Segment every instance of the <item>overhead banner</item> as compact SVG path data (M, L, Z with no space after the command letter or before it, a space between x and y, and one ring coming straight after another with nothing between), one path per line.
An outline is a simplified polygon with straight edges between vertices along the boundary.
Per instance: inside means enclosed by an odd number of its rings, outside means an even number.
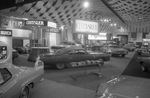
M87 34L98 34L99 32L99 26L98 22L94 21L78 20L75 20L73 25L74 31L74 33L78 33Z

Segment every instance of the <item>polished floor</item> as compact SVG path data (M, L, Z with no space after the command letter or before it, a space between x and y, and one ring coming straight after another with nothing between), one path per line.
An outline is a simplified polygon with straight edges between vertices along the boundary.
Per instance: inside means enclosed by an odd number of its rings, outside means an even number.
M132 76L144 78L150 78L150 72L143 72L141 69L141 65L140 67L139 63L136 62L136 58L140 56L140 54L139 56L136 52L135 54L125 69L122 74L123 75Z

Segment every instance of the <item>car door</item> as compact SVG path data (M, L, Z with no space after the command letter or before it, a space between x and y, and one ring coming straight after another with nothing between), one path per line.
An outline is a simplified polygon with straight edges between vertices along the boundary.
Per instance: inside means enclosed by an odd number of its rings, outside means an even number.
M78 56L77 54L78 61L83 61L87 60L87 52L83 49L78 49Z
M67 57L68 61L69 62L78 62L79 60L78 55L78 51L77 50L73 50L69 52L68 55L68 59Z

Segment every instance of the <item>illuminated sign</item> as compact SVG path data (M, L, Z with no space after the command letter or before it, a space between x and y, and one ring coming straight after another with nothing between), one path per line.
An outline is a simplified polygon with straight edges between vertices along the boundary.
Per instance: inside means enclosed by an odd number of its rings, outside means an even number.
M34 26L46 26L46 21L38 20L27 20L26 22L25 20L25 25Z
M22 20L10 18L2 16L0 16L0 27L11 28L22 28L24 25L24 21Z
M91 21L79 20L75 20L74 25L74 31L77 33L87 33L94 34L98 34L99 28L98 29L98 25L99 27L98 22Z
M88 39L91 40L107 40L107 34L105 33L101 33L98 35L88 35Z
M0 30L0 36L12 36L12 31L10 30Z
M48 28L49 27L57 28L57 24L53 22L48 21L47 24Z

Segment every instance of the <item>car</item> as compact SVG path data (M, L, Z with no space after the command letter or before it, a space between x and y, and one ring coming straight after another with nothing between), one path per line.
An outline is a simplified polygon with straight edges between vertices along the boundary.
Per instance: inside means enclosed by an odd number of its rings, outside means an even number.
M89 65L96 64L100 66L102 66L104 62L105 61L109 61L110 59L110 55L108 54L102 53L104 54L100 53L94 53L88 52L83 48L77 48L67 47L69 48L64 48L60 49L53 53L52 54L48 53L40 56L40 60L43 61L45 66L47 65L48 66L54 66L58 69L62 69L66 67L73 67L84 66Z
M17 50L13 49L12 50L12 58L13 60L19 56L19 54Z
M136 61L141 65L141 67L142 71L146 72L149 71L150 67L150 57L137 57Z
M117 45L113 45L109 44L110 45L106 45L101 48L101 52L102 51L105 53L111 54L111 56L117 55L121 55L122 57L126 57L124 56L128 54L128 50L122 48Z
M43 67L44 65L42 61L38 60L37 60L34 66L30 67L26 67L17 65L17 66L13 64L5 63L0 65L0 98L29 98L30 92L36 85L44 80L44 71Z
M136 53L138 53L138 55L142 55L144 53L150 53L150 49L147 47L140 47L142 48L137 48Z
M95 98L149 98L150 94L149 92L150 92L149 86L150 88L149 82L150 84L150 79L146 78L137 77L129 76L121 75L117 75L119 76L114 76L114 78L113 78L107 82L101 83L98 87L96 91Z
M135 51L136 49L136 45L133 43L127 43L129 44L125 44L123 47L123 48L128 50L129 51Z

